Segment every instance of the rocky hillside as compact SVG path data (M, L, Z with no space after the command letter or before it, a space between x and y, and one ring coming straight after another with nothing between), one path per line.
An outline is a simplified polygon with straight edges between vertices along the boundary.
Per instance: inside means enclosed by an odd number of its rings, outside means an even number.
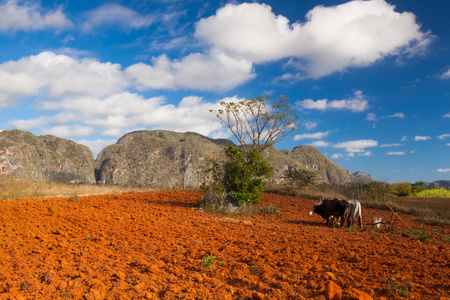
M223 158L222 150L224 146L234 144L230 141L221 139L217 140L211 139L196 133L180 133L162 130L140 131L128 133L118 140L116 144L108 146L99 153L96 162L97 169L96 173L98 182L104 184L132 185L162 187L197 187L206 179L203 171L209 167L212 160L216 161ZM309 168L316 170L322 181L336 183L350 182L350 174L339 166L327 158L315 148L310 146L298 146L292 150L276 150L273 146L264 152L264 156L275 169L275 174L271 181L278 183L282 181L281 176L288 167Z
M438 181L430 182L424 182L424 187L427 188L442 188L447 189L445 188L450 188L450 180L436 180Z
M0 131L0 178L20 178L26 180L69 182L75 180L85 183L95 183L95 176L94 171L95 165L95 161L91 151L88 147L78 144L72 141L48 135L38 137L28 132L17 130Z
M351 174L351 180L354 182L361 182L366 183L374 181L372 175L359 171Z
M116 144L108 146L100 152L96 160L97 168L96 174L98 183L112 185L131 185L161 187L197 187L206 179L204 172L210 165L211 160L220 160L222 145L226 145L231 142L224 140L214 140L195 133L180 133L162 130L153 131L139 131L128 133L118 140Z

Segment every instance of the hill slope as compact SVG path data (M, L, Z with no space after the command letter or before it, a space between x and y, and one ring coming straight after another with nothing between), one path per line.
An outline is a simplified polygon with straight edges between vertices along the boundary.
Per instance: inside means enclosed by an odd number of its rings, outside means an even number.
M75 180L86 183L95 183L95 173L94 175L95 161L93 155L89 148L83 145L78 144L70 140L63 139L50 135L38 137L28 132L18 130L0 131L0 167L1 173L0 178L12 177L27 180L68 182Z
M103 184L133 185L159 187L168 187L179 186L191 187L199 186L205 179L204 171L210 167L211 160L220 161L223 157L222 148L233 143L227 140L214 140L196 133L181 133L163 130L155 130L153 131L138 131L129 133L120 138L116 144L108 146L100 152L96 160L97 170L97 181ZM278 150L272 147L263 152L265 157L275 170L275 175L271 180L278 183L284 171L291 167L316 169L322 181L334 183L344 183L350 181L350 174L339 166L327 158L315 148L310 146L298 146L291 151L287 150Z

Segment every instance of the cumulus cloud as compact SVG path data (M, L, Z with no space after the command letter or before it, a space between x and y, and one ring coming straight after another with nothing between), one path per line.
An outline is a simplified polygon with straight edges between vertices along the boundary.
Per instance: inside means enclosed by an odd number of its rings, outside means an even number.
M85 16L86 20L83 26L83 30L88 31L92 29L92 28L109 26L120 27L123 29L135 29L146 28L150 26L154 21L155 17L151 15L143 15L135 11L120 5L114 4L105 4L86 13Z
M319 100L313 101L315 100L307 99L302 101L298 101L295 103L297 107L305 109L314 110L312 109L325 111L326 110L348 110L354 112L362 112L369 108L368 102L362 92L363 91L357 91L354 93L354 97L348 99L338 100L332 100L330 101L326 99Z
M448 118L450 118L450 112L448 114L447 112L444 116L443 114L443 117Z
M329 147L330 145L330 143L325 141L319 140L321 141L317 141L310 143L310 146L319 147Z
M45 134L54 135L60 137L66 137L68 138L73 137L88 136L92 134L94 130L92 127L88 126L84 126L75 124L76 125L62 125L56 126L49 128L43 128L41 133Z
M218 102L210 103L199 97L194 96L184 97L177 105L167 104L164 97L145 98L135 93L124 92L103 98L96 98L88 96L69 97L58 101L45 101L39 104L39 109L49 114L53 111L59 111L54 115L47 115L35 119L10 121L10 125L23 130L39 129L44 133L54 134L63 137L84 137L93 133L108 137L117 137L127 132L140 129L155 129L162 128L177 131L192 131L207 135L220 133L225 138L230 134L224 135L223 126L214 114L209 113L210 109L217 110L220 106ZM239 101L235 97L221 99L225 101Z
M442 140L446 139L450 137L450 134L444 134L440 135L437 137L438 139Z
M46 11L35 1L20 2L16 0L8 0L0 2L0 32L32 31L52 29L59 30L72 26L72 22L66 18L60 7L54 10Z
M343 154L337 153L338 154L333 154L331 157L331 158L336 159L342 158L343 156Z
M429 140L432 138L429 136L415 136L414 139L414 141L424 141Z
M437 172L450 172L450 168L440 169L442 168L438 169L437 168Z
M403 151L396 151L398 152L393 151L389 151L388 153L387 151L387 155L391 155L404 156L405 154L405 152Z
M323 132L309 133L296 135L294 136L294 140L311 139L321 139L325 138L329 135L330 131L325 131L327 132Z
M125 71L126 75L132 80L140 90L160 88L167 88L174 89L179 88L205 90L227 90L235 87L255 77L251 61L243 59L237 59L218 51L213 51L207 55L200 53L194 53L187 56L180 60L177 59L172 61L165 55L152 59L152 65L140 63L128 67Z
M322 6L317 6L306 14L306 23L291 23L285 16L274 14L270 6L256 3L229 4L218 10L215 15L201 20L196 25L195 36L212 47L219 48L233 56L243 58L256 63L261 63L288 58L296 59L291 64L295 66L309 77L320 77L345 70L351 67L366 67L387 56L394 55L410 55L422 53L430 42L432 38L430 33L421 31L414 14L407 12L396 12L395 7L382 0L373 0L369 1L351 1L340 5L328 7Z
M362 140L357 140L338 143L333 145L332 147L341 149L345 149L345 151L352 153L361 153L366 152L365 148L374 147L378 146L378 141L373 140L369 139L364 139Z
M101 139L91 140L82 139L75 141L78 143L86 146L90 148L95 158L96 156L97 158L98 153L102 150L107 146L115 143L118 140L112 140L114 139L108 140Z
M102 63L96 60L87 58L81 60L77 60L65 55L58 55L52 52L46 51L34 56L25 57L17 61L10 61L0 64L0 106L4 107L10 105L20 98L24 98L42 95L52 97L65 97L71 95L82 95L103 96L120 91L129 85L123 73L122 73L120 64Z

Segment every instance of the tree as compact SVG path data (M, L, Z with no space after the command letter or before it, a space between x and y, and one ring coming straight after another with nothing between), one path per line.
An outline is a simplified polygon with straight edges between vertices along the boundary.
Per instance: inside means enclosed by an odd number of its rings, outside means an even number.
M262 191L266 184L264 180L273 175L273 169L263 158L261 153L270 146L282 140L298 128L296 122L298 116L291 117L291 111L286 97L280 96L280 100L276 100L269 104L270 97L263 95L258 98L233 102L220 101L223 108L216 111L211 110L228 127L239 142L240 146L231 146L224 149L227 160L223 165L216 165L212 168L214 181L210 187L210 191L205 197L204 202L210 202L213 198L222 203L229 194L238 205L249 203L258 203L262 195Z
M216 111L212 110L221 121L228 127L243 149L244 153L251 152L254 148L261 153L270 146L284 139L299 127L296 123L298 119L297 115L291 116L291 109L287 102L288 98L280 95L279 100L275 100L270 105L271 99L268 95L263 95L256 98L245 99L237 102L230 102L220 101L223 108ZM250 144L250 148L243 147Z
M298 168L289 167L284 173L284 174L283 178L287 178L294 185L298 187L305 187L314 185L317 182L318 176L317 172L311 169L301 168L296 169Z

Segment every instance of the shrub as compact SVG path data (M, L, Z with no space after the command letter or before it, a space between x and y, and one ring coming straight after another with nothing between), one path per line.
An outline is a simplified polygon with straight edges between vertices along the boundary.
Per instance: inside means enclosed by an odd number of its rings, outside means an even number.
M391 189L392 193L398 196L407 196L411 194L412 192L412 187L410 183L408 182L399 182L391 184Z
M291 184L297 187L304 187L311 186L315 184L316 184L318 177L317 172L311 169L301 168L295 168L289 167L284 173L284 178L287 178L290 183Z

